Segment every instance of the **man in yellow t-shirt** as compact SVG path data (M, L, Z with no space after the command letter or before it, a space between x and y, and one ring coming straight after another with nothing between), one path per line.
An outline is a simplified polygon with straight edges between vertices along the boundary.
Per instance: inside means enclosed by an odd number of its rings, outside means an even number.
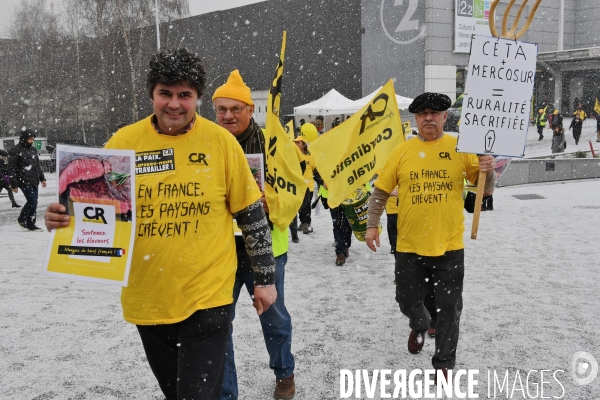
M398 186L399 208L398 212L395 273L396 277L396 299L399 304L401 312L409 318L410 333L408 343L408 351L414 355L421 351L431 318L424 304L424 298L430 286L428 271L432 275L435 294L435 305L438 312L435 328L436 351L431 361L434 367L447 377L447 368L454 368L459 334L459 321L462 309L462 292L464 272L463 234L464 230L463 199L463 177L475 184L480 171L487 174L486 188L493 188L495 177L493 156L479 156L456 152L457 141L455 137L444 134L443 129L451 102L448 96L437 93L425 93L415 98L408 110L415 114L418 136L401 144L393 151L384 167L379 171L369 207L366 241L369 248L374 251L380 246L377 226L385 204L391 192Z
M277 299L268 310L259 316L265 343L270 358L269 365L275 374L276 384L273 396L277 399L291 399L295 393L295 383L294 379L295 359L291 352L292 332L292 322L284 301L284 281L288 247L288 230L282 231L271 225L272 246L275 259L275 269L274 284L277 291ZM245 154L262 154L266 160L265 140L263 132L253 119L254 103L251 96L251 90L244 82L238 70L233 70L225 84L217 88L212 98L217 122L221 126L228 130L232 139L237 142ZM235 315L235 306L244 285L250 297L255 296L260 281L257 281L256 270L250 269L250 262L243 240L237 236L236 241L238 266L233 289L234 307L232 314L232 322ZM237 377L235 365L233 339L230 333L226 359L223 386L221 399L238 399ZM267 202L263 202L266 212L268 212Z
M246 249L254 269L256 282L264 287L255 289L255 306L260 315L275 301L274 266L270 232L260 200L261 194L256 185L244 155L236 140L224 129L196 114L197 104L206 87L206 73L198 56L184 49L162 50L151 58L147 78L147 85L154 114L138 122L118 130L105 147L117 149L132 149L136 151L136 230L128 286L123 288L121 299L125 319L137 326L148 361L160 387L167 399L220 399L232 307L232 294L236 268L236 250L233 231L233 217L237 221L246 240ZM53 202L46 210L45 219L48 230L70 225L65 206ZM153 167L145 159L159 160Z

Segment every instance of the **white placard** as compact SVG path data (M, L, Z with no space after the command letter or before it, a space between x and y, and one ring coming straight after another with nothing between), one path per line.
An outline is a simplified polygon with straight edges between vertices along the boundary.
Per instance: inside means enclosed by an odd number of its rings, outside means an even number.
M537 54L537 45L535 44L484 36L476 36L473 40L460 121L457 150L461 152L519 157L524 156L535 75Z

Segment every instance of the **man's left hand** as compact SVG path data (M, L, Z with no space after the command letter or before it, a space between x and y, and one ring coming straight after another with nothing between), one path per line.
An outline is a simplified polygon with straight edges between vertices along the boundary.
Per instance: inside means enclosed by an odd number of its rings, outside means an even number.
M46 181L42 181L41 184L43 188L45 188L47 184L46 185Z
M254 300L253 305L257 311L257 314L260 316L263 312L267 311L270 306L276 301L277 296L277 292L274 284L264 287L254 287Z
M495 168L495 159L493 156L489 155L480 155L482 156L478 156L479 162L479 168L480 172L487 174L491 173Z

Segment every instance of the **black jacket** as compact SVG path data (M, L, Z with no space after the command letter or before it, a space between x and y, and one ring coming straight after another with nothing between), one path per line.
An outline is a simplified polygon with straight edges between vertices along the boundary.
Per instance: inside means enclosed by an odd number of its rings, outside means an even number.
M8 150L8 174L10 178L12 188L17 188L27 186L38 186L40 182L46 180L42 169L40 165L38 153L34 146L27 143L28 138L30 137L28 132L22 132L19 143Z

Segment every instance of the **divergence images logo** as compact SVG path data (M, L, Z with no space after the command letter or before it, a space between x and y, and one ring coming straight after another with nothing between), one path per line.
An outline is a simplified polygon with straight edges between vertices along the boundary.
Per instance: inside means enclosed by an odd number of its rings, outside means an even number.
M409 44L424 37L425 31L425 25L422 20L423 7L419 7L420 0L382 0L380 10L380 18L383 31L390 40L398 44Z
M580 385L588 385L598 376L598 361L590 354L581 350L573 355L571 369L571 375L575 384Z

